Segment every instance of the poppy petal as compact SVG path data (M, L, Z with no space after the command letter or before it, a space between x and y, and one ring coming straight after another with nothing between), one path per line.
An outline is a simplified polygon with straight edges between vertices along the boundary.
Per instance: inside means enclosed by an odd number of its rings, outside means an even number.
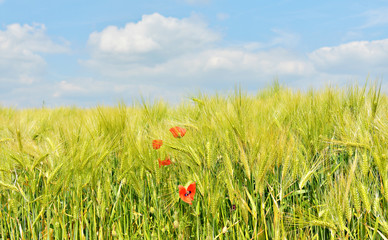
M171 163L171 161L167 156L165 160L162 160L158 159L159 165L159 167L164 166L170 165Z
M170 128L169 130L173 135L176 138L180 138L184 136L186 132L186 129L176 126L177 127Z
M176 128L170 128L169 130L173 135L176 139L178 136L178 130L177 132Z
M190 197L186 196L185 196L187 192L186 188L182 187L184 186L179 185L179 197L185 202L191 205L192 205L191 201L193 200Z
M190 184L188 188L187 189L181 185L178 186L179 190L179 197L185 202L191 205L194 198L194 196L196 189L196 184L195 182L191 184Z
M182 138L185 134L186 132L186 129L184 128L180 128L180 134Z
M190 204L191 205L192 205L191 201L192 201L190 197L186 196L185 196L187 192L186 188L184 188L184 187L180 185L178 186L179 190L179 197L185 202Z
M184 196L186 192L186 188L181 185L178 186L179 190L179 195L182 196L180 195Z
M187 189L187 191L188 191L190 192L189 197L193 200L194 200L194 196L196 191L196 184L195 182L191 184L190 184Z
M163 145L163 141L161 140L153 140L152 143L152 145L154 149L158 149Z

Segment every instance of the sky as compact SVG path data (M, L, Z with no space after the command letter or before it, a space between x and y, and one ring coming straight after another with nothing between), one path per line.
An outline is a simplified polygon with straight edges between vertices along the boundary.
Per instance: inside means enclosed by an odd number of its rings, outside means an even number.
M363 85L368 80L381 82L383 91L388 92L388 0L363 1L351 0L336 1L330 0L323 1L291 0L274 1L190 0L152 0L140 1L118 0L105 1L43 0L39 1L21 0L0 0L0 106L20 108L58 107L63 106L93 107L99 105L117 105L120 101L129 104L142 98L148 101L161 100L174 104L185 101L201 92L210 94L231 92L238 86L248 93L256 93L261 89L268 87L276 78L282 85L296 90L321 89L327 86L342 87L357 83Z

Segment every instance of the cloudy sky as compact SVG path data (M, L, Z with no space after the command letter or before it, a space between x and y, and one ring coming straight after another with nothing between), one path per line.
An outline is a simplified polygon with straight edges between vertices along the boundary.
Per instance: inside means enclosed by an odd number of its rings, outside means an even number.
M114 105L121 101L130 102L142 96L146 99L162 99L174 103L184 100L200 91L209 93L230 91L240 84L245 91L254 93L267 86L276 78L284 85L296 89L322 88L327 85L342 86L354 82L365 83L367 78L380 80L384 91L388 93L388 0L362 1L351 0L335 1L280 0L270 1L195 0L160 0L132 1L124 0L98 1L0 0L0 105L20 108L48 106L69 106L92 107L100 104Z

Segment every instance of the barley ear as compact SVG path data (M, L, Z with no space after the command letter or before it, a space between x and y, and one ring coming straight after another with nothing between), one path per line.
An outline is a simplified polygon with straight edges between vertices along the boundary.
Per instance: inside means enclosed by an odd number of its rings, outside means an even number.
M224 161L226 170L229 175L229 177L233 178L233 167L232 162L228 153L225 153L224 156Z
M346 219L348 223L349 224L350 224L352 217L352 208L351 208L349 200L346 197L344 200L344 212Z
M361 202L359 194L356 186L354 186L351 190L353 200L353 204L358 214L360 214L361 210Z
M377 216L379 214L380 210L380 199L378 194L377 192L373 201L373 207L372 207L374 214L375 215Z
M369 170L369 160L367 155L365 152L362 154L361 169L362 175L365 176L368 174Z
M207 165L208 169L211 169L212 165L212 154L211 143L208 141L206 144L206 157Z
M246 153L241 143L239 142L237 143L239 143L240 157L241 162L244 168L244 171L246 175L249 180L251 179L251 174L250 167Z
M371 206L368 194L368 191L364 184L361 182L359 182L358 185L358 189L361 195L362 202L363 202L365 209L368 212L366 213L370 213L371 209Z

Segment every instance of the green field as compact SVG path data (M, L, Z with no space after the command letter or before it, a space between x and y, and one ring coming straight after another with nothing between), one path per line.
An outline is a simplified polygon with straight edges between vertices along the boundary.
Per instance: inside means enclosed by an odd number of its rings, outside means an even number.
M375 85L363 87L331 88L301 92L284 88L276 83L254 95L249 95L238 89L231 95L208 95L200 94L177 106L170 106L164 102L141 103L130 106L119 104L114 107L101 106L87 109L72 107L25 109L0 108L0 239L9 239L387 239L388 233L388 96ZM196 192L191 206L180 199L178 185L186 186L196 181ZM169 129L178 125L188 130L182 138L174 138ZM156 139L164 140L160 149L153 149L152 142ZM172 164L159 167L158 159L164 160L167 156Z

